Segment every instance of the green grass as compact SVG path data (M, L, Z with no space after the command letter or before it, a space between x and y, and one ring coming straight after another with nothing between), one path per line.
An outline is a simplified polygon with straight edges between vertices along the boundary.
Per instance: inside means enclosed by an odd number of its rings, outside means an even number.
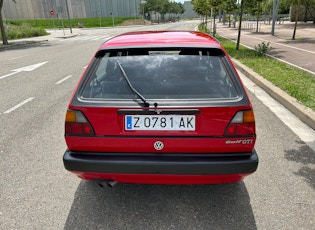
M62 19L52 18L50 19L45 19L23 20L7 20L6 23L8 25L13 25L20 26L24 24L27 24L31 26L36 28L40 27L48 29L57 28L62 28L62 22L65 28L69 28L69 20L66 18ZM97 18L72 18L71 21L71 26L74 28L78 27L78 22L81 22L85 28L96 27L100 27L100 20L101 22L101 26L104 27L108 27L113 26L113 21L111 17L109 18ZM135 19L134 17L115 17L114 20L114 24L115 26L119 25L125 21Z
M275 59L262 55L258 55L257 51L249 49L240 45L240 50L236 50L236 43L218 36L215 36L226 50L230 56L238 60L253 70L266 79L286 92L290 95L298 100L299 102L315 111L315 77L311 74L297 68L284 63ZM204 31L204 27L200 26L200 31Z
M25 38L48 35L45 29L62 28L69 28L69 23L68 19L59 19L54 18L50 19L45 19L23 20L5 20L6 29L6 33L8 40L11 40ZM110 18L94 18L75 18L71 19L71 26L74 28L78 27L78 22L82 23L84 28L97 27L109 27L113 26L113 20L110 16ZM130 20L135 20L135 17L114 17L114 25L116 26L121 24L125 21ZM2 38L0 32L0 40Z

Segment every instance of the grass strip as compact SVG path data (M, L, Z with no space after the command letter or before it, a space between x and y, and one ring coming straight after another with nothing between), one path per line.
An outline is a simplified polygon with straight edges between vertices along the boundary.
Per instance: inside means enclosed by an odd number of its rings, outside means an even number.
M5 25L6 33L8 40L12 40L17 39L33 37L48 35L45 29L56 29L69 28L69 23L68 19L54 18L49 19L40 19L18 20L5 20ZM120 25L127 21L135 21L139 19L132 17L117 17L113 18L75 18L71 19L71 26L76 29L79 25L85 28L109 27ZM2 36L0 31L0 41Z
M75 28L79 26L79 22L85 28L100 27L108 27L120 25L122 23L127 20L135 20L135 17L118 17L110 18L112 17L106 18L73 18L70 20L71 22L71 26ZM47 29L62 28L69 28L69 21L67 18L59 18L53 17L50 19L40 19L18 20L7 20L4 22L8 25L11 25L20 26L24 24L27 24L33 27L42 27Z

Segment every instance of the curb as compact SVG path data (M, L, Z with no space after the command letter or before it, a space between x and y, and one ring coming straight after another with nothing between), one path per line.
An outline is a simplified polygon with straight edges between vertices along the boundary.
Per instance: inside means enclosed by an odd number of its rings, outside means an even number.
M66 39L75 37L80 35L78 33L74 33L74 34L65 35L55 36L50 36L50 38L43 38L37 37L37 39L31 40L22 41L16 40L9 41L9 45L0 45L0 51L5 50L12 49L18 47L40 43L49 41L54 38L57 39Z
M231 58L236 68L240 71L247 77L269 94L272 97L279 102L294 114L302 121L315 130L315 112L311 109L299 103L296 99L289 95L281 89L270 82L243 64L239 61L233 58Z
M78 36L80 35L77 33L73 34L67 35L62 36L64 35L58 36L56 36L53 38L64 39L72 38Z

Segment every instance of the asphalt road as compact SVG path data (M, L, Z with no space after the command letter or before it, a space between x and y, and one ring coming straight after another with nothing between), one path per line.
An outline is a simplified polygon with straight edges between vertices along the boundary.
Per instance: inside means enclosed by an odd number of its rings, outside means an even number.
M62 159L66 147L63 136L65 111L71 94L82 72L95 51L104 39L129 30L184 29L194 29L198 22L182 22L163 25L129 28L82 30L80 36L26 46L0 52L0 157L0 229L189 229L314 229L315 197L315 151L308 146L314 145L315 132L297 123L302 133L309 133L310 138L308 145L290 128L296 119L286 111L279 112L280 106L267 97L252 83L244 79L254 106L257 124L257 140L256 149L261 160L257 172L240 183L223 185L200 185L188 186L119 184L112 188L101 188L93 182L82 181L64 169ZM293 121L282 121L284 116Z

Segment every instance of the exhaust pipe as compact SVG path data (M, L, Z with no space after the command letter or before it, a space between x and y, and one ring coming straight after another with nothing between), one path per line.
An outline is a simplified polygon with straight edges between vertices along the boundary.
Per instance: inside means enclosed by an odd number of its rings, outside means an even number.
M112 180L111 181L107 181L107 185L110 187L113 187L119 182Z
M104 180L106 181L102 181L98 182L99 186L102 187L108 186L112 188L113 187L118 183L117 181L113 180Z

